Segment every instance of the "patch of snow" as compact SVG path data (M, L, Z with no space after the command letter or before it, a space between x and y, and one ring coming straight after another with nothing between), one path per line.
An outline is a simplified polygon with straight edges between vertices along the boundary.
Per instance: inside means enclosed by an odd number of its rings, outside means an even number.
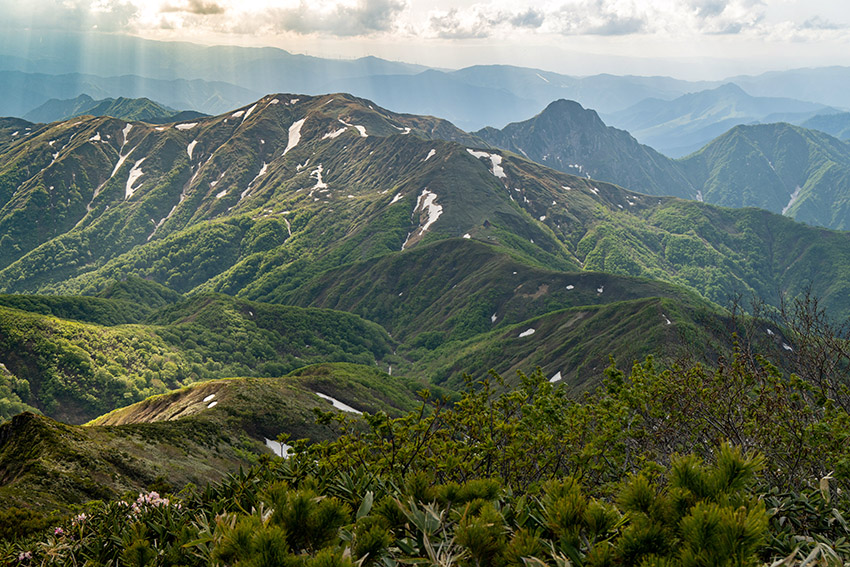
M330 133L326 133L322 138L323 139L334 139L344 133L347 129L348 128L341 128Z
M782 346L784 347L782 348L788 351L793 351L793 348L789 345L788 344L783 342Z
M241 118L245 113L245 111L244 110L240 110L235 112L231 115L231 117L236 118Z
M199 123L195 122L192 122L194 123L185 123L176 125L175 128L182 131L188 130L195 127Z
M206 403L212 401L215 397L215 393L214 393L207 396L203 399L203 402Z
M358 130L360 136L364 138L368 137L368 135L364 126L351 124L346 122L341 119L338 121L348 127L353 127Z
M216 401L212 401L212 402L208 404L207 408L210 409L216 406L218 402Z
M216 194L216 199L219 199L223 197L227 194L228 190L224 190Z
M463 235L463 238L466 239L471 239L471 235L468 233L467 233Z
M193 155L193 151L197 143L197 140L193 140L192 142L188 144L187 149L187 153L190 160L192 159Z
M304 164L300 164L296 165L296 171L300 171L305 168L306 168L309 163L309 161L311 160L307 159Z
M571 290L575 288L575 286L571 284L569 285L567 285L566 288L567 290Z
M495 313L491 315L491 323L495 323L497 319L497 314Z
M55 144L56 140L52 140L48 142L48 145L52 147Z
M298 98L294 98L289 101L289 104L294 105L298 103L300 99ZM334 99L330 99L332 100L328 102L330 102Z
M604 291L604 285L597 288L597 292L600 294L602 294Z
M18 136L19 135L19 131L15 131L12 135L12 137Z
M696 200L700 202L704 202L704 199L701 190L697 192L696 196ZM632 204L630 201L630 205Z
M546 216L544 215L543 215L539 217L539 219L541 222L546 220Z
M158 131L163 131L167 128L163 127L155 127L155 130Z
M403 194L401 193L399 193L395 195L390 203L391 204L393 204L399 201L403 198Z
M125 189L125 199L131 198L135 190L134 186L136 182L143 174L141 167L146 158L142 158L134 164L133 168L129 172L128 178Z
M772 330L768 328L766 331L769 336L773 336L776 334Z
M428 154L424 159L423 162L426 162L432 157L436 154L436 149L431 149Z
M599 190L595 187L590 186L589 190L596 195L600 194L599 193Z
M415 210L423 210L427 209L428 213L428 218L426 222L421 228L419 234L423 234L434 222L436 222L443 212L443 207L436 203L437 195L431 192L426 188L422 191L417 200L417 204Z
M315 392L316 395L323 399L327 400L331 402L334 408L346 412L358 414L362 414L362 412L330 396L317 392Z
M292 447L290 445L266 438L265 437L265 442L266 446L270 448L276 455L282 458L286 458L289 457L292 451Z
M286 155L287 152L296 147L300 140L300 135L301 129L303 125L307 118L304 118L295 122L290 126L287 146L284 151L282 155Z
M274 105L279 104L280 100L276 98L269 102L270 105Z
M562 188L568 191L572 190L571 187L564 185L563 184Z
M547 83L550 83L550 81L544 77L539 73L536 73L537 77L538 77Z
M521 332L518 336L519 338L523 338L531 335L535 333L535 329L531 328L525 331Z
M667 325L671 325L672 323L670 319L664 314L662 314L662 316L664 319Z
M559 371L549 379L549 383L554 383L558 382L562 380L562 375L560 371Z
M89 141L102 141L102 139L99 131L95 135L90 138L89 137Z
M402 243L401 251L405 251L404 250L406 246L409 241L410 237L412 233L409 232L403 244Z
M467 151L474 157L479 158L489 158L491 162L493 175L499 178L505 179L507 177L501 164L502 160L502 156L497 154L491 154L487 152L477 151L467 148Z
M250 107L245 113L244 117L243 118L243 122L247 119L252 112L256 109L257 104L256 103Z
M320 163L317 168L312 172L310 173L310 177L316 178L316 185L311 189L314 191L318 189L325 189L329 186L323 182L322 174L323 172L323 167Z
M794 191L790 196L790 199L788 203L782 210L782 213L784 216L797 200L801 191L801 187L797 186Z

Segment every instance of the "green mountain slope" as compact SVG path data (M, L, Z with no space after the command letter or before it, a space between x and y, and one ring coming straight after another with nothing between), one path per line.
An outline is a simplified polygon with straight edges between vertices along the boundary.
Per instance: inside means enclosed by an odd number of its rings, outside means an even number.
M850 192L850 145L823 133L785 124L767 124L754 126L739 126L713 141L700 151L680 161L696 187L700 187L700 196L708 202L725 206L754 206L793 217L798 221L844 230L850 228L850 210L847 203Z
M805 128L818 130L845 141L850 140L850 113L823 114L813 117L799 125Z
M282 434L319 441L335 435L334 429L316 423L314 410L335 411L333 404L318 393L372 412L385 411L394 416L413 408L417 383L390 377L373 368L347 364L311 366L284 378L249 378L208 381L153 398L105 416L86 426L67 425L26 412L0 425L0 478L0 507L18 506L61 510L94 499L112 500L130 491L139 492L164 480L175 490L190 482L203 486L273 451L266 442Z
M10 403L23 402L52 417L71 423L82 423L110 410L195 381L234 376L280 376L297 368L322 361L351 362L374 365L393 350L393 342L380 327L351 314L326 310L259 304L220 296L202 295L157 311L154 324L106 326L70 321L0 306L0 359L9 374L3 381L9 391L4 399ZM50 301L32 302L28 304L39 312ZM122 303L112 303L111 308L121 309ZM101 300L95 307L113 300Z

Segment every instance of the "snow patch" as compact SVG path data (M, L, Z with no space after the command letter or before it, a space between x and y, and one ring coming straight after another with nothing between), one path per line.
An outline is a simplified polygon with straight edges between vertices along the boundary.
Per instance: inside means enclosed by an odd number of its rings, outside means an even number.
M215 393L214 393L207 396L203 399L203 402L206 403L212 401L215 397Z
M271 105L275 105L280 103L279 99L275 98L268 103Z
M491 323L495 323L497 319L497 314L495 313L491 315Z
M523 338L531 335L535 333L535 329L531 328L525 331L521 332L518 336L519 338Z
M226 195L228 191L229 190L224 190L216 194L216 199L220 199Z
M322 138L323 139L334 139L341 135L342 134L348 129L346 128L341 128L339 129L325 134Z
M560 371L559 371L549 379L549 383L554 383L558 382L562 380L562 375Z
M600 294L602 294L604 291L604 285L597 288L597 292Z
M502 156L497 154L492 154L481 151L477 151L467 148L467 151L474 157L479 158L486 158L490 159L492 166L492 174L497 177L504 179L507 177L501 164L502 160Z
M667 325L672 325L672 323L670 319L664 314L662 314L662 316L664 319Z
M463 238L466 239L471 239L471 235L468 233L467 233L463 235Z
M212 401L212 402L208 404L207 408L210 409L211 409L216 406L218 402L216 401Z
M282 155L286 155L287 152L296 147L300 140L301 134L300 134L302 126L306 120L306 117L302 119L295 122L290 126L287 146L284 151Z
M403 198L403 194L401 193L399 193L395 195L390 203L391 204L393 204L399 201Z
M244 110L240 110L235 112L231 115L231 117L236 118L241 118L245 113L245 111Z
M192 142L188 144L187 149L187 153L190 160L192 159L193 155L193 151L197 143L197 140L193 140Z
M773 336L776 334L772 330L768 328L766 331L769 336Z
M571 285L567 285L566 288L568 290L572 290L576 287L574 285L570 284Z
M294 105L298 103L300 99L298 98L292 98L294 99L290 99L289 104Z
M700 202L704 202L704 199L701 190L697 192L696 196L696 200ZM630 205L632 204L630 201Z
M188 130L193 128L198 125L197 121L192 123L185 123L176 125L175 128L182 131Z
M421 228L419 234L423 234L435 222L436 222L443 212L443 207L436 203L437 195L426 188L422 191L417 200L417 204L415 210L419 210L423 211L427 209L428 213L428 218L426 222Z
M348 127L353 127L358 130L360 136L364 138L368 137L368 135L364 126L358 125L354 125L346 122L339 118L339 122Z
M255 109L257 105L258 104L254 104L247 110L243 118L243 123Z
M133 168L130 170L125 190L125 199L131 198L135 190L134 186L136 182L143 174L141 167L146 158L143 158L134 164Z
M48 142L48 145L52 147L55 144L56 140L52 140Z
M362 412L330 396L317 392L315 392L316 395L323 399L327 400L331 402L334 408L346 412L358 414L362 414Z
M322 178L323 171L323 167L320 163L317 168L312 172L311 172L309 176L316 179L316 185L312 188L311 192L320 189L327 189L328 185L323 182L323 176Z
M538 77L547 83L550 83L550 81L544 77L539 73L536 73L537 77Z
M785 215L795 203L798 199L801 191L801 187L797 186L792 194L790 195L790 199L788 203L782 210L782 214Z
M432 157L436 154L436 149L431 149L428 154L424 159L423 162L426 162Z
M539 219L541 222L546 220L547 217L544 215L543 215L539 217Z
M787 351L793 351L793 348L789 345L788 344L783 342L782 347Z
M102 139L99 131L95 135L90 138L89 137L89 141L102 141Z
M291 453L293 448L290 445L266 438L265 437L265 442L266 446L272 450L276 455L282 458L287 458Z

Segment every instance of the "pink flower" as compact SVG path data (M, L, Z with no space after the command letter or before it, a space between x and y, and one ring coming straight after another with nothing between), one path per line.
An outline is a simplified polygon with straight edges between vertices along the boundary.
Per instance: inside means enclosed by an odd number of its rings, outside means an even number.
M64 535L64 531L63 528L59 527L56 527L54 530L54 535L60 536Z
M30 551L24 551L26 552L21 552L18 556L18 561L21 562L29 561L32 557L32 552Z

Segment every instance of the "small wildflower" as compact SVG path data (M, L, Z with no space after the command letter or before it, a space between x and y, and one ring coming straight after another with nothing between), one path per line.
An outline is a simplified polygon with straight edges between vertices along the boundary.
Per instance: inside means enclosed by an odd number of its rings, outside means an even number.
M88 517L85 513L81 513L73 518L72 523L72 524L76 526L81 524L85 522Z
M59 536L60 536L64 535L64 531L63 528L59 527L56 527L54 530L54 535Z
M24 562L28 561L33 558L32 557L32 552L30 551L24 551L26 552L21 552L18 556L18 562Z

